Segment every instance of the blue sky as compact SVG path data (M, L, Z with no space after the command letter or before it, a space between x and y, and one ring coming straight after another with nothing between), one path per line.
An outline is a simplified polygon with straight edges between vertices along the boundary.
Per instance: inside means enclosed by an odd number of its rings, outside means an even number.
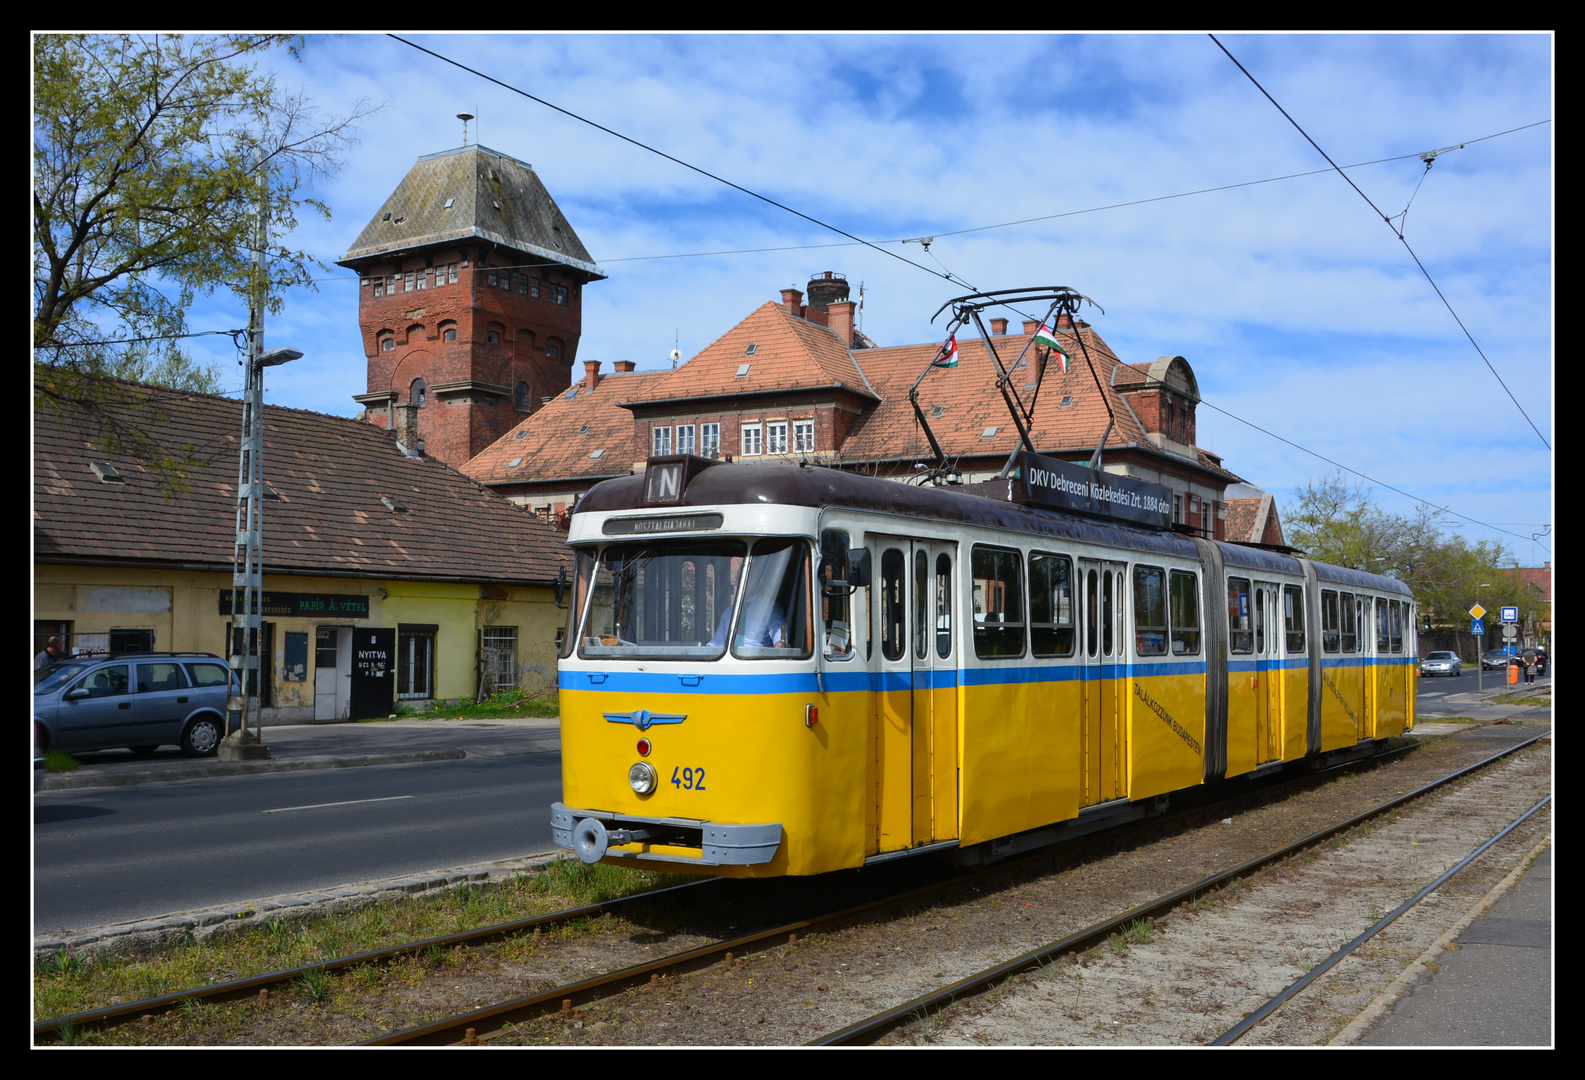
M981 289L1066 284L1105 308L1087 317L1128 362L1180 353L1193 364L1206 402L1376 478L1375 496L1392 513L1414 507L1384 483L1498 527L1461 526L1469 540L1500 539L1525 566L1551 559L1552 538L1528 539L1552 521L1552 458L1391 231L1335 171L1107 210L1099 207L1327 168L1324 160L1205 35L608 36L418 35L425 46L925 265L932 273L860 245L823 230L380 35L311 37L299 63L282 54L265 65L327 113L346 113L360 97L381 104L337 177L311 190L334 209L331 222L305 219L289 242L331 265L315 291L297 291L268 326L269 344L302 348L306 358L269 374L269 401L350 416L365 385L353 276L333 265L417 157L461 145L460 111L476 114L468 138L531 163L610 279L587 288L580 359L662 367L675 340L689 357L763 302L827 269L865 286L864 331L883 345L935 339L929 316L961 288L940 277L944 268ZM1354 182L1390 217L1409 206L1405 236L1548 443L1553 441L1553 125L1554 95L1554 41L1549 35L1228 35L1221 40L1339 165L1416 155L1350 170ZM1199 441L1281 502L1330 466L1202 405ZM241 325L230 299L210 298L190 311L193 330ZM232 383L241 379L229 346L200 345ZM1428 175L1418 153L1462 144L1438 157ZM980 227L1047 215L1069 215L1003 228ZM930 250L895 241L931 236Z

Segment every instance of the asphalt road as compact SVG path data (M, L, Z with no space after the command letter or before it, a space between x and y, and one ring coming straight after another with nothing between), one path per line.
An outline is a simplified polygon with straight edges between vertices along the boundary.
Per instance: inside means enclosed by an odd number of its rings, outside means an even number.
M268 896L515 857L552 848L548 807L561 793L560 753L546 752L423 763L223 777L121 787L41 792L34 797L34 934L40 934L244 902Z

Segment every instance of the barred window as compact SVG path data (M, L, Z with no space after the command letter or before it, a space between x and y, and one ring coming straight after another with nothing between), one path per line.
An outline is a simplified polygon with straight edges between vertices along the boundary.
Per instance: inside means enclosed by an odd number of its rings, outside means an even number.
M518 680L517 657L517 627L484 627L481 633L481 697L515 687Z

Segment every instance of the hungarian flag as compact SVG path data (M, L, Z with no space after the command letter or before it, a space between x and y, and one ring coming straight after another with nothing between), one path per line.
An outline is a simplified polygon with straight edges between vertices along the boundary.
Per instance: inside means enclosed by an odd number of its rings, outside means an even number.
M958 350L954 335L951 335L943 345L932 362L933 366L938 366L948 368L955 368L958 363Z
M1034 336L1034 344L1047 347L1059 361L1062 373L1067 375L1068 369L1068 354L1057 337L1055 331L1050 325L1043 323Z

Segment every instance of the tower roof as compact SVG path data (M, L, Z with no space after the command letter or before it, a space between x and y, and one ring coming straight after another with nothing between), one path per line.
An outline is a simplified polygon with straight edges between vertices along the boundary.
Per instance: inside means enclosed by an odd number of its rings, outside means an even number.
M473 145L420 157L337 263L349 267L375 255L476 238L574 269L596 279L606 278L529 164L482 146Z

